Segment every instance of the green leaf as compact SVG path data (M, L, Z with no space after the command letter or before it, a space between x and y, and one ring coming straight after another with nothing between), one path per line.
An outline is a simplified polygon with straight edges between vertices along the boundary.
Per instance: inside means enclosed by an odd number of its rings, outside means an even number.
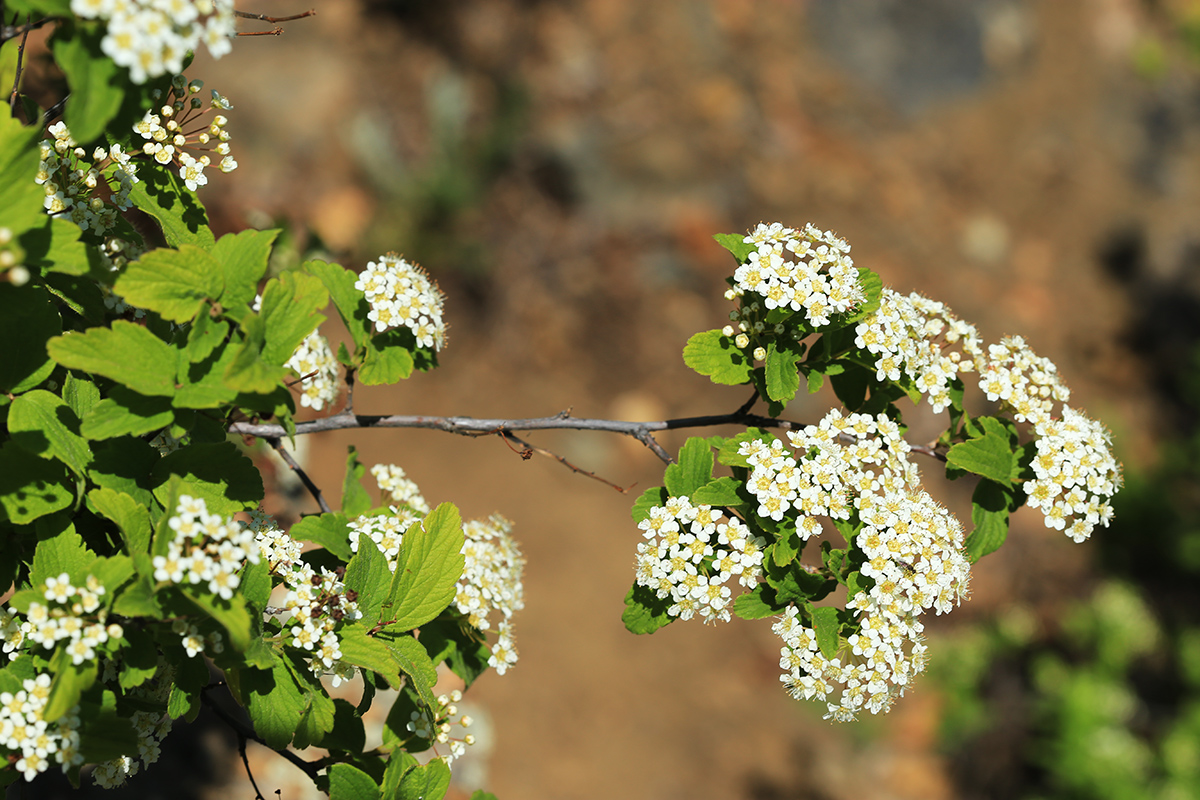
M381 797L398 798L401 783L407 774L419 766L419 762L406 750L395 748L388 759L381 783ZM419 750L426 746L425 740L406 741L395 734L404 732L402 726L407 724L404 719L405 712L412 713L408 708L409 703L397 702L393 706L384 724L384 747L402 742L407 749Z
M90 506L98 513L114 522L120 530L128 553L132 554L149 552L151 528L147 509L130 495L107 488L97 488L88 493L87 497Z
M119 594L113 606L113 612L126 617L149 617L155 619L163 617L163 610L156 598L152 577L143 576ZM146 564L150 564L147 556Z
M765 368L765 375L768 397L786 404L794 398L800 386L798 362L802 356L803 346L789 347L784 342L772 341L768 344Z
M336 264L332 264L317 260L312 260L301 265L302 270L320 279L326 288L355 344L356 350L365 350L372 334L373 323L368 320L369 306L362 292L354 288L357 278L356 274Z
M219 346L224 342L229 332L229 325L226 321L216 319L209 313L202 312L197 317L188 334L187 348L188 360L193 363L204 361Z
M82 421L81 432L89 440L104 440L129 435L138 436L162 429L173 422L175 414L170 399L162 397L149 397L119 386L114 388L108 397L100 401Z
M361 481L365 474L365 467L358 461L356 448L352 444L348 449L348 453L342 491L342 510L345 515L355 517L365 513L371 508L371 499Z
M82 726L79 749L89 763L97 763L138 752L139 738L127 715L116 711L116 696L112 691L103 690L100 702L95 702L94 695L82 700L80 714Z
M261 610L267 606L272 589L272 582L270 572L270 567L265 558L260 557L258 563L246 563L242 568L239 586L239 591L246 600L253 605L256 610Z
M325 320L324 315L317 313L329 303L328 292L318 278L301 272L289 271L269 281L263 291L263 298L260 312L266 326L266 339L262 352L263 359L272 364L283 365L288 361L307 336Z
M810 607L813 628L818 647L823 656L828 659L833 659L836 655L839 647L840 627L837 607Z
M0 358L0 394L19 393L38 385L49 376L55 366L47 354L47 342L62 331L61 319L48 292L41 287L30 285L16 287L6 282L0 282L0 336L5 344L4 358ZM0 216L4 210L5 185L3 181L3 151L0 149ZM4 115L0 113L0 123L5 122Z
M433 619L452 602L456 592L456 585L463 573L465 561L462 551L465 542L459 512L453 504L442 503L427 516L419 526L413 524L404 535L398 555L395 575L389 592L395 631L411 630Z
M15 442L9 441L0 446L0 520L6 518L9 522L20 525L69 507L75 500L75 489L66 467L59 462L46 460L33 455L20 448Z
M74 527L68 524L66 528L50 538L43 540L37 543L29 576L30 585L35 588L42 586L49 577L56 577L64 573L71 576L73 585L77 580L81 583L88 570L96 560L96 555L86 547L80 535L76 533Z
M450 780L450 767L441 759L433 759L428 763L418 766L407 772L401 781L397 796L398 800L442 800L449 786Z
M358 622L344 627L339 631L340 647L342 654L341 660L377 674L386 680L392 688L398 688L401 684L400 665L385 642L380 637L367 635L371 627L363 622Z
M297 749L304 749L312 745L320 743L333 728L335 721L335 709L333 701L318 684L316 688L306 693L306 706L293 740L293 746Z
M15 398L10 407L7 424L12 440L28 452L47 458L55 458L66 464L73 472L82 477L92 459L91 451L86 441L79 434L79 420L69 406L57 396L44 390L33 390Z
M491 652L481 632L476 629L461 615L443 614L433 621L422 626L420 632L420 641L435 664L443 661L469 687L477 677L487 671Z
M742 505L746 502L738 493L738 489L742 484L731 477L716 478L692 493L691 498L693 503L709 505L716 507L734 507Z
M98 442L93 445L94 460L89 472L89 479L98 486L128 494L145 507L149 508L154 502L152 491L154 484L149 475L160 459L159 452L145 441L128 437L124 437L102 442Z
M394 329L373 335L368 341L363 362L358 375L365 385L389 385L408 378L412 373L415 364L413 355L407 345L411 344L412 336L406 329Z
M157 221L162 230L166 243L173 248L189 243L210 251L214 244L214 238L203 207L194 193L188 190L175 171L149 168L138 171L139 181L133 185L129 196L133 205L150 215Z
M776 437L759 428L750 428L734 437L727 439L722 445L717 454L718 461L723 465L746 468L750 466L745 456L739 454L739 450L742 444L760 440L769 445L774 441Z
M120 108L123 96L119 74L121 70L102 50L100 44L103 33L99 27L76 25L63 25L56 33L53 42L54 60L67 77L69 93L63 118L73 137L80 145L86 145L99 137Z
M53 359L63 366L103 375L144 395L171 397L175 391L175 352L171 346L157 337L146 328L124 320L113 321L111 328L93 328L84 333L73 333L49 339L48 352Z
M80 239L81 231L77 225L66 219L55 217L47 219L44 227L27 232L20 237L20 244L25 250L24 264L28 267L36 267L43 272L43 278L52 273L67 276L84 276L108 270L94 248L90 248ZM98 289L93 281L88 283L98 295ZM88 320L99 323L104 318L102 314L100 319Z
M321 746L333 750L340 750L352 753L360 753L365 747L365 733L363 721L352 704L342 698L334 698L334 724L332 729L320 742Z
M91 411L100 400L99 391L93 383L85 379L79 378L68 372L63 385L63 398L78 418L82 419Z
M249 312L241 318L241 324L245 337L237 349L233 360L225 371L224 379L228 386L239 392L252 393L271 393L288 373L282 366L270 363L262 358L262 350L266 342L266 321L261 315Z
M704 438L692 437L686 441L679 454L678 463L666 466L664 482L672 497L690 497L693 492L711 482L714 459L712 451Z
M186 244L176 249L163 248L152 250L126 266L113 287L114 292L130 304L155 311L165 319L180 323L189 321L196 317L203 304L220 296L224 289L224 275L220 263L206 250L194 245Z
M732 339L724 336L720 330L711 330L692 335L683 351L683 357L686 364L698 373L709 377L715 383L723 385L737 385L746 383L750 380L752 368L750 360L741 350L736 347Z
M803 548L803 544L793 526L789 525L772 547L772 560L779 566L786 566L793 562Z
M431 708L436 707L436 698L433 692L437 679L436 668L424 646L411 636L401 635L387 642L387 646L396 663L409 679L409 685L413 688L424 703Z
M749 255L757 249L756 245L744 242L744 235L740 234L716 234L713 237L721 246L732 254L739 264L743 263L748 259Z
M986 555L1000 548L1006 539L1009 526L1009 496L1004 486L989 480L983 480L976 486L972 499L972 519L973 529L966 539L966 551L969 561L973 564Z
M309 541L320 545L343 561L348 563L354 555L350 547L348 519L345 514L335 512L308 516L293 525L289 532L292 538L302 541Z
M124 629L125 643L121 650L121 666L118 681L120 687L126 691L141 685L155 676L159 669L158 650L151 635L145 630L134 626L130 626Z
M46 217L43 206L45 196L43 187L34 182L40 163L39 144L44 129L39 125L27 127L10 114L1 114L0 119L0 227L7 227L15 237L30 229L44 226ZM6 339L6 343L11 346L10 340Z
M48 723L53 723L79 703L81 696L95 681L98 671L98 660L89 660L77 665L73 664L65 646L57 649L50 661L50 671L54 674L42 717Z
M128 556L123 554L101 557L96 559L87 570L89 575L95 577L101 585L114 590L121 586L134 575L134 567L132 559Z
M192 408L196 409L217 408L233 403L239 398L238 392L225 382L225 376L238 354L238 348L220 341L218 350L208 358L198 363L180 365L180 377L182 385L178 387L173 404L178 408Z
M373 624L380 619L380 610L389 596L389 589L393 580L386 558L381 554L376 544L369 536L359 535L357 550L349 561L344 578L345 587L358 593L358 607L363 619ZM405 535L405 541L411 533ZM409 530L417 530L415 526Z
M622 621L629 632L637 634L651 634L674 620L666 611L672 603L670 598L658 598L653 590L641 585L635 584L626 595L625 602L626 607L622 615Z
M329 782L330 800L379 800L380 796L379 786L368 774L353 766L345 763L335 763L329 770Z
M843 372L837 373L827 370L826 374L830 377L830 382L836 395L850 412L857 412L865 404L868 387L872 384L874 377L874 371L853 363L845 363Z
M264 496L261 474L250 459L231 442L203 442L188 444L163 457L152 470L152 479L159 488L154 492L161 502L165 498L163 488L173 474L183 479L182 492L205 500L210 513L218 514L228 517L239 511L255 508Z
M786 605L778 605L774 602L775 594L766 584L759 583L752 591L744 593L735 598L733 605L733 611L740 619L751 620L760 619L779 615Z
M298 686L284 661L280 659L271 670L237 668L230 671L236 690L251 718L255 731L270 748L279 749L286 747L291 741L307 705L307 699Z
M668 499L669 495L664 487L653 487L644 491L634 503L631 512L634 523L638 524L649 518L651 507L662 507Z
M850 314L840 321L840 325L847 327L863 319L878 310L880 306L883 286L880 276L869 269L859 267L858 272L858 279L859 287L863 291L865 298Z
M209 616L222 625L233 647L239 651L245 650L250 645L253 626L252 618L246 606L244 597L236 593L228 600L224 600L210 593L206 584L183 584L179 588L186 597Z
M1008 483L1013 470L1014 454L1008 436L990 429L985 435L953 445L947 453L948 464L1000 483Z
M278 235L279 230L247 230L234 234L227 234L215 243L211 251L214 257L221 265L224 275L224 291L220 298L221 305L236 319L240 319L242 313L250 308L255 298L258 283L267 270L271 248Z

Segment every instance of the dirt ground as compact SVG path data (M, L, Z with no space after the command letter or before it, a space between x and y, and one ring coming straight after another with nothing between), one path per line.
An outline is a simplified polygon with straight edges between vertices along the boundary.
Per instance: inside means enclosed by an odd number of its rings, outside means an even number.
M1194 327L1200 172L1195 72L1167 23L1174 5L1121 0L827 1L659 0L337 2L318 3L316 18L287 24L284 36L241 39L222 61L199 58L190 73L231 98L235 174L215 176L204 197L218 225L231 229L278 220L311 227L343 264L358 266L390 249L420 260L447 291L451 338L439 371L355 396L358 412L533 417L570 409L575 416L656 419L731 410L745 400L743 390L715 387L683 366L679 351L690 334L725 324L724 278L732 263L710 236L773 220L833 229L892 287L942 299L991 339L1017 332L1058 364L1078 404L1113 427L1125 461L1144 464L1172 425L1171 407L1159 401ZM661 464L641 445L601 434L530 434L532 442L633 491L626 496L541 457L524 462L496 437L474 440L421 431L389 430L310 441L306 457L316 481L336 497L346 445L356 444L364 461L401 464L434 502L453 500L469 518L500 512L512 520L526 557L526 608L515 619L521 661L507 676L483 676L468 697L492 732L464 776L507 800L773 798L948 799L958 795L938 743L939 695L936 683L922 680L886 719L836 727L782 692L769 620L721 625L677 624L645 638L627 633L619 620L639 535L628 514L636 493L661 481ZM1090 552L1019 513L1008 546L977 566L972 601L932 626L936 634L1029 603L1046 622L1090 581ZM287 764L254 761L263 793L302 797ZM787 417L814 421L830 401L824 394L796 401ZM1161 41L1162 66L1148 78L1143 58L1151 41ZM244 781L212 790L211 797L252 796ZM284 14L308 8L297 2L245 10ZM970 518L963 492L940 495ZM914 411L914 437L934 430ZM660 437L668 451L682 444L682 434Z

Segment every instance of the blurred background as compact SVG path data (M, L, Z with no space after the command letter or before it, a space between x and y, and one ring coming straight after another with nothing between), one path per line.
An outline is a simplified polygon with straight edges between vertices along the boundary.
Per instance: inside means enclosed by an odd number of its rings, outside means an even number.
M242 37L221 61L200 57L188 73L229 97L236 173L216 176L201 193L219 230L284 226L279 268L316 251L356 268L392 249L423 264L446 292L451 333L438 370L389 389L359 387L357 412L523 417L555 414L649 420L733 410L746 399L742 388L717 387L686 369L679 354L690 334L726 324L725 278L734 264L710 236L773 221L832 229L851 243L856 264L878 271L887 285L942 300L992 341L1014 332L1058 364L1077 405L1112 428L1127 480L1113 527L1076 546L1029 509L1016 514L1008 545L976 566L972 600L950 616L929 620L931 669L887 717L837 726L781 690L771 621L673 625L647 638L626 633L619 619L639 536L628 509L642 489L660 483L662 465L638 443L592 433L532 433L528 439L631 491L627 496L539 456L524 462L501 441L400 429L314 438L303 453L317 483L336 499L347 444L356 444L364 461L400 464L434 502L454 500L469 518L499 512L512 520L526 556L526 608L515 619L521 662L505 676L484 675L467 698L488 733L460 772L458 792L484 785L503 800L783 798L1200 798L1200 449L1195 442L1200 318L1200 4L1191 0L584 0L335 0L276 36ZM267 796L302 797L301 775L277 757L260 759L254 774ZM935 494L968 520L970 486L941 487L936 463L921 465ZM251 796L234 754L206 797ZM816 422L831 402L824 394L796 399L786 417ZM304 495L284 487L275 510L285 515L316 509ZM935 423L917 409L905 413L916 439L934 435ZM289 0L239 8L281 16L309 8ZM673 452L687 433L659 438Z

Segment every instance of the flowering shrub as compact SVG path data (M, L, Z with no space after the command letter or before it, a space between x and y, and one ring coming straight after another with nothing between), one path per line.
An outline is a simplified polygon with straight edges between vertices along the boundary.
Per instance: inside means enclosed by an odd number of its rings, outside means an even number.
M821 700L836 720L885 711L926 665L922 612L948 613L967 595L971 564L1003 543L1010 512L1027 503L1078 542L1108 523L1120 476L1104 429L1072 407L1054 366L1015 337L985 348L975 329L937 302L884 289L877 275L853 264L846 241L812 226L761 225L747 234L716 237L736 258L726 297L736 304L727 327L694 335L683 351L686 363L718 384L753 386L754 398L736 412L700 420L644 423L556 418L511 421L357 416L349 410L354 385L388 385L435 367L446 340L442 293L423 270L395 254L382 255L359 272L315 259L267 278L275 231L248 230L215 238L196 192L208 182L207 166L230 171L228 100L177 74L199 40L217 56L229 49L232 3L22 0L4 4L38 22L3 30L9 40L51 23L53 53L71 89L62 120L18 97L17 115L0 121L0 325L11 347L0 365L0 583L13 589L0 613L5 663L0 672L0 783L54 769L112 787L154 763L173 722L210 706L239 736L276 750L334 798L444 796L451 764L474 741L458 709L461 693L434 695L440 664L469 686L489 667L502 675L517 662L513 617L523 607L523 558L505 518L464 522L449 502L432 509L398 465L374 465L378 505L360 482L367 472L351 449L338 511L294 463L322 510L284 530L261 510L263 479L229 434L263 438L288 460L287 440L335 428L411 425L514 437L513 430L554 427L593 428L634 435L667 462L663 485L643 493L632 513L641 533L624 621L641 634L678 620L775 619L785 688L796 698ZM922 489L917 456L945 460L948 478L979 477L970 534ZM935 448L910 446L897 402L923 398L949 422ZM828 379L844 407L811 426L780 418L802 386L815 393ZM654 429L738 424L735 435L690 439L674 460L652 439ZM362 718L386 686L397 690L379 747L365 751ZM965 410L966 376L974 376L997 413L975 416ZM334 355L320 328L331 305L350 338ZM352 679L363 686L357 705L329 692ZM296 398L323 417L296 422ZM846 601L826 602L840 585Z

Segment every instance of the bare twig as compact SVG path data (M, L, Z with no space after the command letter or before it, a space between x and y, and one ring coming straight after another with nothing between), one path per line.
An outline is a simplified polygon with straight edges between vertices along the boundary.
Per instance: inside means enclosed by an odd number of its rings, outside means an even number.
M282 35L284 29L280 27L276 27L266 31L240 31L235 34L238 36L261 36L268 35L277 36Z
M238 11L234 12L237 17L272 23L287 22L316 15L316 10L311 10L290 16L275 17L262 14L256 14L248 12Z
M255 792L255 800L266 800L263 796L255 780L250 767L246 751L247 739L244 735L238 734L239 748L239 752L245 768L247 776Z
M320 490L290 453L284 448L280 437L263 437L297 475L303 484L317 502L322 512L330 513L331 509L325 500Z
M563 457L551 451L530 444L510 432L504 431L498 433L506 443L512 441L522 446L521 450L514 449L524 460L528 460L534 452L552 458L574 472L591 478L613 488L622 493L627 493L637 484L632 484L628 487L623 487L597 475L593 472L581 468L573 464Z
M276 750L268 745L251 729L235 718L222 708L207 692L212 689L222 684L216 684L204 687L201 691L201 702L209 708L241 738L253 741L266 747L282 757L304 772L312 779L316 779L325 765L322 761L311 762L303 759L288 750Z
M17 113L17 107L19 96L19 87L23 66L23 57L30 29L29 22L29 15L27 15L27 23L21 34L21 41L18 47L14 79L9 101L11 115L15 117Z
M12 25L5 25L0 21L0 44L17 37L27 35L30 31L35 30L50 22L53 18L43 18L36 21L28 22L22 26L17 26L16 21L20 14L14 16Z

